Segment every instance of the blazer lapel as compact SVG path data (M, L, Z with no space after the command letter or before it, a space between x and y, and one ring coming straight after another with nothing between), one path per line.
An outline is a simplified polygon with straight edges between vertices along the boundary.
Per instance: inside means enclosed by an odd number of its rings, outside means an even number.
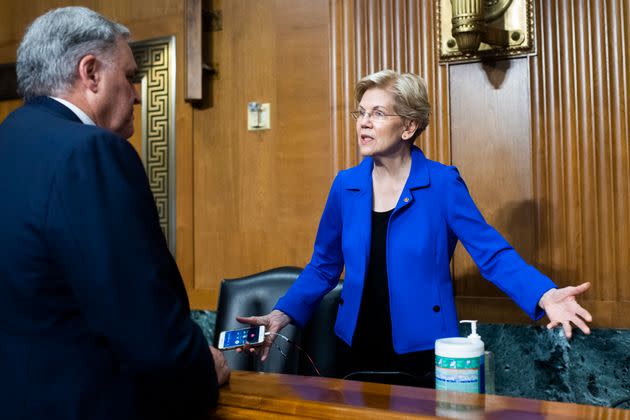
M369 257L371 242L371 230L373 194L371 177L373 162L371 158L367 157L357 166L349 170L345 190L345 198L348 204L349 212L352 218L352 225L356 227L353 231L355 234L355 239L363 251L362 279L366 271Z
M361 277L364 278L368 263L371 243L371 229L373 201L372 175L373 159L367 156L359 165L349 170L344 191L344 200L347 204L348 212L352 218L351 224L357 227L352 230L355 239L363 251L364 256ZM392 216L413 202L413 190L426 187L430 184L430 180L426 157L420 149L414 146L411 151L412 163L410 174Z
M410 173L397 204L393 214L397 213L401 209L411 204L414 201L413 190L426 187L430 185L430 178L427 163L427 159L421 150L417 146L412 146L411 154L412 158L412 161Z

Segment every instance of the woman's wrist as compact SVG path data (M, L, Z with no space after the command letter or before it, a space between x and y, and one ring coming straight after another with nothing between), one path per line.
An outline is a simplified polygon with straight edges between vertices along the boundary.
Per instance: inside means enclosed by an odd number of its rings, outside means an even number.
M553 288L548 290L541 296L541 297L538 303L538 306L544 310L545 310L545 306L547 302L550 298L553 292L554 291L558 289Z
M291 322L291 318L285 313L277 309L274 309L270 314L272 318L274 318L276 322L277 322L283 327L287 325Z

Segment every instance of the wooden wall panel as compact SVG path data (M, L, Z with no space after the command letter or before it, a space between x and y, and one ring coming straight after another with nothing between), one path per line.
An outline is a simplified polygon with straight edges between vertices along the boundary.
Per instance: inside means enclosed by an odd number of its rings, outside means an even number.
M473 198L488 222L496 228L515 248L526 261L532 262L535 250L535 206L533 202L531 175L532 152L531 147L528 63L526 58L520 58L493 62L451 65L449 71L452 162L458 168ZM456 294L463 305L472 298L491 297L507 299L503 293L489 282L482 279L476 266L460 242L453 257L453 273ZM462 305L461 317L480 316ZM518 311L516 305L511 304L510 312Z
M16 99L12 100L6 100L0 101L0 121L3 121L11 112L17 108L22 104L22 100L20 99Z
M139 156L142 156L142 115L141 104L135 104L133 117L134 121L134 133L128 140L137 152ZM135 87L138 92L142 92L140 83L136 83Z
M130 27L135 32L136 26L149 22L154 22L152 38L170 34L161 31L162 27L170 20L174 18L180 20L184 3L179 0L141 0L137 1L115 0L91 0L79 1L57 0L32 0L26 3L18 1L3 1L1 6L0 23L0 62L10 62L15 61L16 48L27 26L38 16L53 8L74 5L79 5L91 8Z
M533 175L538 217L539 262L550 269L550 273L561 286L589 280L594 284L587 298L592 300L597 325L630 327L630 283L630 177L628 76L630 68L628 59L630 8L628 0L566 1L552 2L540 1L536 10L538 47L539 53L530 60L531 75L533 146L534 150Z
M629 8L628 1L564 1L550 2L541 0L536 3L536 22L537 54L529 58L530 109L532 174L521 173L521 180L532 180L535 240L531 261L561 286L591 281L594 287L581 300L593 314L595 326L630 327L630 225L628 216L630 201L630 171L628 121L628 36ZM460 313L488 321L513 322L528 319L515 313L503 299L493 296L479 283L458 288ZM474 179L472 188L492 189L492 181ZM515 232L520 240L519 221L505 226L508 238ZM492 206L482 200L478 201L483 212L492 215ZM456 87L451 84L451 102L458 95ZM508 132L519 132L519 124L513 123ZM496 153L490 159L491 163L501 156ZM458 139L454 134L452 139L454 148ZM455 259L455 272L460 267ZM453 133L457 131L453 121Z
M387 68L402 72L411 72L424 76L429 88L429 98L433 106L431 120L426 131L417 142L431 159L450 163L447 74L446 67L438 65L435 48L435 37L432 29L435 16L434 3L409 0L333 0L331 8L332 88L334 118L333 123L333 149L335 153L334 169L339 170L355 165L360 161L356 145L355 125L349 113L356 108L354 88L357 81L368 74Z
M223 278L236 277L283 265L305 266L310 259L318 223L333 176L330 136L331 129L330 53L329 43L330 17L328 2L305 0L230 0L214 3L215 8L223 12L223 30L212 34L212 61L219 63L219 77L212 81L212 99L207 106L194 111L195 236L195 288L202 290L191 298L193 306L206 308L215 306L219 283ZM251 101L271 103L271 130L249 132L246 126L247 104Z

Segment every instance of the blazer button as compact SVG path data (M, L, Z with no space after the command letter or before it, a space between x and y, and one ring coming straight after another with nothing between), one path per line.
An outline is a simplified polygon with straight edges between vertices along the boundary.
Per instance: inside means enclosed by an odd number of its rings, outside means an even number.
M439 312L441 308L440 307L439 305L435 305L434 307L433 305L433 311L437 313L438 312Z

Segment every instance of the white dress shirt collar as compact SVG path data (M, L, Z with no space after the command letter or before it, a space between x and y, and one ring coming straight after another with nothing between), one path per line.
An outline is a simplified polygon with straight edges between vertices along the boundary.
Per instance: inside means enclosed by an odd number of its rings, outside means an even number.
M80 108L68 101L61 98L50 96L50 98L55 100L69 108L81 121L83 123L87 125L96 125L94 121L84 112Z

